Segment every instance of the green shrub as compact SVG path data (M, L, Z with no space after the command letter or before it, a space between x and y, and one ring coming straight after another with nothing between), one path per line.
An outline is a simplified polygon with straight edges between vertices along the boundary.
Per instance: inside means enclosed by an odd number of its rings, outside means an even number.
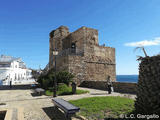
M48 73L44 75L40 75L37 82L39 83L42 88L47 89L50 87L53 87L54 86L55 74L54 70L52 68ZM66 71L59 71L61 72L57 72L56 77L57 83L65 83L66 85L70 85L69 84L72 80L74 77L74 75Z
M57 78L57 82L60 83L66 83L64 84L69 85L70 82L72 82L72 80L74 77L74 75L66 71L61 71L59 72L58 72L56 76Z
M64 90L68 89L68 86L65 84L62 83L58 85L58 90L61 91L66 91Z
M43 77L42 81L43 87L44 88L46 89L48 85L49 81L44 79Z
M53 87L49 87L48 90L51 92L53 92Z
M60 84L62 85L58 85L58 89L57 94L60 95L66 95L70 94L71 90L66 84Z

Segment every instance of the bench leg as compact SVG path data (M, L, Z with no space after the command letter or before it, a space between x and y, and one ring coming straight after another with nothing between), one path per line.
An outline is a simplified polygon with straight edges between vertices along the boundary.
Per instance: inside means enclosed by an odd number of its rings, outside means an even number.
M56 106L54 106L55 110L58 110L58 107Z
M66 120L71 120L71 115L69 114L65 114Z
M67 120L73 120L70 118L76 114L76 113L69 114L65 113L65 116Z

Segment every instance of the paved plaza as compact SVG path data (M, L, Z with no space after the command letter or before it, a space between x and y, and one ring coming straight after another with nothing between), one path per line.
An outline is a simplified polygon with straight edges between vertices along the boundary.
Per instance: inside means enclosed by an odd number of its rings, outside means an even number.
M64 115L60 112L55 109L54 106L54 105L51 100L52 97L43 95L41 96L36 96L33 91L34 90L29 89L27 90L0 90L0 110L7 110L8 113L7 114L8 119L6 120L59 120L64 119ZM113 93L109 95L108 93L107 95L107 91L98 90L86 88L79 88L77 89L89 90L90 92L90 93L78 95L73 95L59 96L57 97L62 98L68 101L69 100L74 100L83 98L87 97L104 96L121 96L130 98L135 99L136 96L135 95L127 94ZM80 120L80 118L72 118L75 119Z

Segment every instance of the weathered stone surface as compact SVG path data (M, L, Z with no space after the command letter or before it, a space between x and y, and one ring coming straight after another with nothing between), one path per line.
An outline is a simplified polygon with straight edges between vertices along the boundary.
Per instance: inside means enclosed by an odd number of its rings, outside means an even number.
M114 92L125 93L136 94L137 83L133 83L121 82L114 82L112 83L113 85ZM80 86L83 87L92 88L101 90L105 90L109 89L107 88L108 84L107 86L107 81L83 81Z
M115 48L107 47L103 46L99 46L98 41L98 31L95 29L84 27L82 27L75 31L71 33L69 31L67 27L61 26L61 27L55 30L50 33L50 49L49 66L50 68L54 67L55 59L53 55L53 50L55 50L55 44L56 42L57 51L59 51L59 53L57 57L57 70L66 70L75 74L75 81L78 85L82 82L88 80L103 81L107 79L107 76L110 76L112 81L116 81L115 58Z

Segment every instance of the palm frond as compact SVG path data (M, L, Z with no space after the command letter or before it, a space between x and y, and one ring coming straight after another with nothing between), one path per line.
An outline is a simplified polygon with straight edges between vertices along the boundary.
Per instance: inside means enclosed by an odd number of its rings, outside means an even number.
M147 57L148 56L145 50L144 46L138 46L140 47L136 47L134 50L134 53L137 49L141 49L144 53L145 57Z

